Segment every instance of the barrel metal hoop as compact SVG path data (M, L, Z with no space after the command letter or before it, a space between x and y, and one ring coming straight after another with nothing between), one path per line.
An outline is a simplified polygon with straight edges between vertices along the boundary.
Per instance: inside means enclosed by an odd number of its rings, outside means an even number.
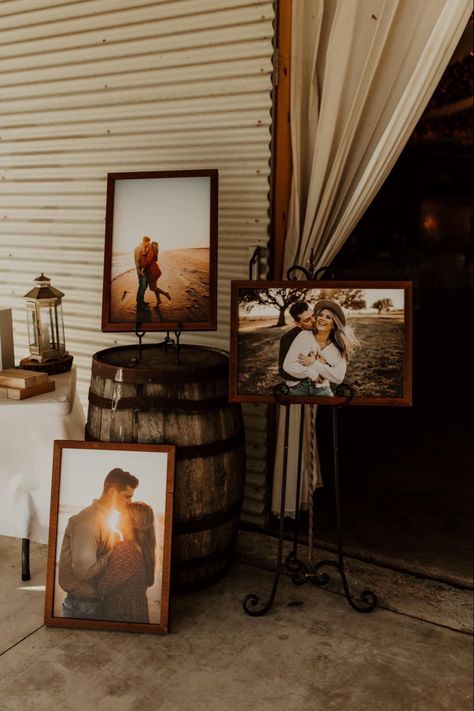
M242 430L237 432L231 437L221 440L204 444L184 446L177 445L176 456L176 460L185 460L199 458L204 458L226 453L231 451L244 442L244 431Z
M235 545L234 541L229 545L216 551L209 555L193 559L183 561L177 560L172 560L172 567L174 572L179 571L188 571L195 570L213 563L219 562L232 556Z
M173 521L173 535L181 535L201 532L213 529L234 519L239 515L242 505L242 498L239 498L228 510L222 511L197 519L191 519L187 521Z
M207 412L214 409L218 409L229 405L227 396L222 396L200 400L186 400L178 398L163 397L159 396L125 397L116 400L99 396L90 389L88 399L91 404L105 410L139 410L140 412L161 411Z
M199 458L204 458L214 456L232 451L238 446L244 443L244 430L239 430L232 436L226 439L204 444L186 446L176 445L176 460L185 460ZM105 441L97 438L90 433L86 424L85 435L85 441ZM159 444L174 444L169 442L162 442Z

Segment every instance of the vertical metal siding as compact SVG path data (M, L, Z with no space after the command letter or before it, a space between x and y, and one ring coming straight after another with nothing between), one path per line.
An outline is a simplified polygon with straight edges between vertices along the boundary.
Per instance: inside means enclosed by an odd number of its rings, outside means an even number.
M245 0L170 0L166 1L96 0L62 1L8 0L0 4L0 304L13 308L16 360L27 353L24 295L39 272L44 271L65 294L64 307L67 346L77 363L79 394L86 405L92 353L110 346L135 342L135 336L102 333L100 329L106 178L107 172L210 167L219 169L219 243L218 332L185 334L184 340L229 349L230 279L246 278L249 253L254 246L268 244L272 51L274 3ZM246 513L248 520L263 522L265 478L265 421L262 408L245 407L249 456Z

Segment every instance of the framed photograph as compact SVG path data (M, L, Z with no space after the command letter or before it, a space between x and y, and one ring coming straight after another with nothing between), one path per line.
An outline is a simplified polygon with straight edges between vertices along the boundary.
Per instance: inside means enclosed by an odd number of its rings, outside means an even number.
M45 609L45 624L53 626L160 633L168 632L168 625L175 447L171 445L108 443L56 440L54 447Z
M412 287L410 282L351 282L243 281L232 282L231 319L230 400L238 402L254 402L271 403L283 398L295 403L341 404L347 402L357 405L412 405Z
M218 210L218 170L189 170L166 172L111 173L107 177L107 195L102 314L102 331L119 331L213 330L217 329L217 232Z

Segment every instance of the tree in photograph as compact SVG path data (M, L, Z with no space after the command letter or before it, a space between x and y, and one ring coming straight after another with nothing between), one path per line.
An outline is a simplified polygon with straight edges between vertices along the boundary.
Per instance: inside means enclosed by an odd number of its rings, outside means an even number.
M264 306L274 306L278 314L277 322L273 326L278 327L285 325L285 315L286 311L291 304L297 301L304 301L307 294L307 289L295 287L297 288L288 288L249 289L243 288L239 290L239 305L249 312L257 305Z
M357 311L366 308L366 301L364 297L364 289L340 289L335 295L335 299L344 309L352 311Z
M372 305L373 308L377 309L379 315L382 311L388 311L392 309L393 307L393 303L391 299L389 298L381 298L374 302Z

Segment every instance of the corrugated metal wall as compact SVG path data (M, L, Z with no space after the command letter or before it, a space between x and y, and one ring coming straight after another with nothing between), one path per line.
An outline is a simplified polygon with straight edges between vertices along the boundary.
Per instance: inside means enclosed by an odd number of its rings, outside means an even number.
M185 335L183 341L228 348L230 280L247 277L247 261L252 248L268 241L273 20L273 3L241 0L171 0L157 1L105 0L59 1L7 0L0 4L0 305L13 307L16 359L28 354L23 296L41 270L51 277L53 285L65 292L64 309L67 346L76 359L80 398L86 403L92 353L110 346L134 342L135 337L121 334L105 334L100 331L106 173L117 171L215 168L219 170L219 239L218 332ZM249 462L246 519L262 522L265 466L265 425L261 409L248 407L246 411ZM156 334L146 337L145 343L157 338Z

